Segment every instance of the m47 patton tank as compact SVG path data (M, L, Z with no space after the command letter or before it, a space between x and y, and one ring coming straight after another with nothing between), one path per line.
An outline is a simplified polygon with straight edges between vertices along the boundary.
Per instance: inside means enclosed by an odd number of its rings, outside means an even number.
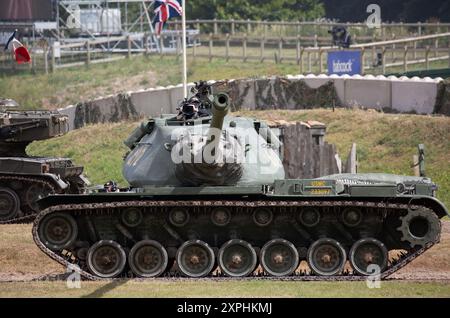
M35 220L33 234L36 244L53 259L66 266L71 266L87 278L142 277L170 276L179 274L194 278L209 276L239 277L252 276L310 280L333 279L361 280L370 273L384 279L438 242L441 230L440 219L449 212L434 196L436 187L428 178L377 174L341 174L310 180L285 179L283 166L277 153L281 142L263 121L227 115L230 99L223 93L212 95L208 86L200 82L191 98L182 102L178 114L152 119L140 125L125 143L131 150L125 158L123 172L130 185L130 189L112 193L95 193L84 195L53 195L39 201L42 211Z
M75 166L69 158L45 158L28 156L25 151L28 144L33 141L47 139L65 134L68 130L67 116L62 115L57 112L45 111L24 111L16 110L17 104L11 100L0 100L0 223L24 222L32 220L38 211L37 200L51 193L83 193L86 179L82 175L83 167Z

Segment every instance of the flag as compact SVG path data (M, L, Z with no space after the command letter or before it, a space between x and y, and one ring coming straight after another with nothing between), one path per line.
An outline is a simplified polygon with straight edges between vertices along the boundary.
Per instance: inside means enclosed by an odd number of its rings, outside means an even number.
M17 30L10 36L10 37L7 42L4 49L5 51L9 49L12 53L14 55L15 59L18 64L27 63L28 63L32 60L28 51L15 37Z
M178 0L156 0L154 6L154 10L155 16L153 20L153 24L156 34L160 34L166 22L169 18L174 17L181 16L183 8Z

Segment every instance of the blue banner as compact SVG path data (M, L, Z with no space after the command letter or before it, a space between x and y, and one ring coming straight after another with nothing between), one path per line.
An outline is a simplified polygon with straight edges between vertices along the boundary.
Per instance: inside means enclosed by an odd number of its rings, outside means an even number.
M361 50L340 50L338 51L332 51L328 52L328 58L327 62L329 75L333 74L342 75L346 74L351 75L360 74L362 73L361 64Z

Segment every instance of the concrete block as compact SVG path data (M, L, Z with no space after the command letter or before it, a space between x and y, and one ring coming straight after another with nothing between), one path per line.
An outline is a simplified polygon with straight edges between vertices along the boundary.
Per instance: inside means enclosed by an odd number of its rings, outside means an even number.
M76 111L76 107L77 106L73 105L66 106L68 107L58 109L58 110L61 114L66 115L68 116L69 130L71 130L75 129L75 123L74 125Z
M150 89L148 90L135 92L131 94L131 102L134 106L137 112L143 115L148 116L157 116L163 114L171 113L171 100L168 89L164 88L159 88L155 89Z
M343 100L345 107L358 107L362 106L367 108L378 109L391 109L391 80L386 80L374 78L349 78L345 80L345 89L344 87L345 96Z
M411 112L421 114L432 114L435 107L438 88L438 83L432 80L431 81L423 80L419 82L417 81L396 79L391 81L392 87L392 109L396 111L404 113Z

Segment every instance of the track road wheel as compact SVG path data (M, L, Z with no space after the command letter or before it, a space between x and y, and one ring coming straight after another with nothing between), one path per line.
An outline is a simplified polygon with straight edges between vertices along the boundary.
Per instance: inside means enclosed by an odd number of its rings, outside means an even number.
M114 278L120 275L124 269L126 262L126 254L123 248L117 242L109 240L100 240L92 246L90 248L87 255L87 265L89 270L92 274L101 278Z
M369 275L374 274L375 269L378 273L382 273L386 269L388 262L388 252L384 244L380 241L374 238L363 238L354 243L350 251L349 255L349 259L352 266L354 270L358 273L362 275ZM377 268L373 266L379 266Z
M312 271L317 274L323 276L332 276L341 273L344 268L346 260L346 253L344 249L339 242L333 239L329 238L323 238L316 241L312 244L308 250L307 258L308 264Z
M32 211L37 212L39 212L39 207L37 203L37 201L49 195L52 191L52 189L47 186L44 186L40 184L32 184L25 190L24 195L24 202L27 208Z
M218 262L221 269L227 276L234 277L242 277L247 276L253 272L256 267L257 263L257 255L254 249L248 242L241 240L237 239L233 239L225 243L220 249L218 255Z
M7 221L13 219L18 215L20 207L20 201L19 197L16 192L9 188L5 187L0 187L0 221Z
M39 226L38 232L41 240L48 249L55 251L61 250L69 247L75 242L78 234L78 227L76 222L74 218L70 215L66 213L53 213L55 214L50 214L44 217Z
M274 239L265 244L261 250L260 258L261 260L261 264L265 272L273 276L287 276L292 274L297 268L299 264L299 255L297 250L294 245L290 242L286 240L282 239Z
M214 253L210 246L207 243L200 240L190 240L181 245L177 252L176 258L178 267L183 274L189 277L197 278L206 276L213 270L215 263L215 258Z
M130 267L134 274L140 277L147 278L156 277L161 275L166 269L168 265L168 255L166 250L161 244L156 241L150 240L144 240L135 244L131 250L128 257L128 262Z

